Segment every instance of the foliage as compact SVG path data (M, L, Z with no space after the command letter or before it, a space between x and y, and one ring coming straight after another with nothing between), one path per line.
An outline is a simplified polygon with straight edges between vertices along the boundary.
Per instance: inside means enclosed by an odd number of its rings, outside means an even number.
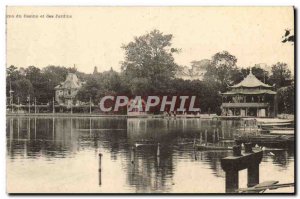
M18 68L14 66L9 66L6 70L6 96L10 96L9 90L13 89L13 103L17 103L16 99L19 97L21 103L28 103L26 98L30 95L32 101L36 98L38 104L43 103L47 103L52 100L55 94L54 88L66 79L67 74L70 72L76 73L79 79L85 83L81 89L77 93L76 100L88 103L91 99L94 104L98 104L101 98L106 95L140 95L144 96L153 95L181 96L179 95L197 96L196 107L200 107L202 113L212 112L220 113L221 98L220 93L226 91L229 85L235 84L243 80L250 72L250 68L237 68L237 58L233 55L226 51L218 52L212 56L211 60L205 59L195 60L191 62L192 73L197 77L197 72L205 72L203 80L184 80L176 76L181 69L174 61L174 53L178 53L179 49L173 48L171 43L173 36L170 34L164 34L158 30L154 30L149 33L138 37L122 47L125 51L125 56L124 60L121 64L121 72L119 73L112 69L104 72L99 72L95 69L95 73L89 74L83 73L78 71L75 66L71 68L60 66L48 66L42 69L32 66L24 68ZM271 72L264 70L259 64L252 66L252 73L261 81L271 85L275 84L277 91L278 89L279 112L288 113L293 113L294 109L294 89L293 78L287 64L278 62L272 66Z
M237 58L233 55L226 51L222 51L224 52L219 52L217 53L212 57L210 66L209 66L205 75L205 80L209 80L213 79L220 83L221 85L221 91L224 91L228 85L230 85L234 83L241 78L237 79L235 78L241 76L237 74L241 73L240 72L236 66Z
M122 71L124 75L125 80L130 89L132 94L145 93L156 93L161 91L170 79L175 77L176 70L178 66L174 61L173 54L178 52L179 50L175 48L171 48L171 41L173 37L171 34L164 34L158 30L154 30L149 33L135 38L133 39L135 40L121 47L125 50L125 59L122 63Z
M280 113L293 114L294 114L294 108L295 103L294 98L295 100L294 91L295 91L294 84L292 84L289 86L283 87L279 89L278 90L278 110Z
M270 83L271 81L274 85L275 83L276 88L280 88L286 86L289 84L289 80L291 80L291 72L288 68L287 64L286 63L282 63L278 62L272 66L272 75L270 77Z

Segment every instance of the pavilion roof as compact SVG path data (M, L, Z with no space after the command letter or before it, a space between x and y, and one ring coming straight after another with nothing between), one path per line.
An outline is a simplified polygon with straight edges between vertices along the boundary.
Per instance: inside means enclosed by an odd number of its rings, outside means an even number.
M250 72L248 76L243 80L239 83L235 85L229 87L232 87L230 88L246 87L248 88L259 87L271 88L272 86L269 85L262 82L258 79L252 74L252 70L250 70Z
M266 94L275 95L276 93L275 91L264 89L253 89L249 90L237 90L229 91L221 94L226 95L235 95L239 94L248 95Z

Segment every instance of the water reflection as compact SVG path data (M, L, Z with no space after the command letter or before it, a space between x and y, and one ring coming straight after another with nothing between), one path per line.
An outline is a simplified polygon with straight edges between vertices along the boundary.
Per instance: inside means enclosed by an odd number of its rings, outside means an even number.
M78 180L77 176L67 176L68 172L81 173L81 181L88 184L89 188L83 187L78 181L69 188L77 192L201 192L225 192L224 174L219 163L221 158L231 155L231 151L195 151L192 144L193 140L199 140L201 132L208 131L207 142L212 142L216 140L215 133L226 139L231 138L241 124L237 121L219 121L192 119L142 119L134 118L130 119L120 118L65 118L7 117L7 164L9 181L14 182L17 177L20 183L35 184L30 178L25 178L23 172L16 176L16 170L20 169L22 164L27 166L24 172L31 172L30 175L34 175L35 170L50 168L46 165L52 164L52 168L58 164L69 169L69 171L56 171L47 170L46 175L60 176ZM263 180L286 180L286 173L291 173L289 180L293 178L294 151L277 151L272 155L265 153L262 164L262 168L271 168L278 179L269 179L266 175ZM98 152L103 153L103 172L98 172ZM51 180L51 191L58 191L60 184L56 178L57 186ZM207 189L207 182L211 182L211 187ZM45 177L39 173L38 179ZM148 144L135 145L140 142ZM230 142L222 145L232 145ZM74 161L79 161L73 164L69 163ZM158 142L160 146L158 155ZM108 184L110 180L114 184ZM36 169L38 163L40 167Z

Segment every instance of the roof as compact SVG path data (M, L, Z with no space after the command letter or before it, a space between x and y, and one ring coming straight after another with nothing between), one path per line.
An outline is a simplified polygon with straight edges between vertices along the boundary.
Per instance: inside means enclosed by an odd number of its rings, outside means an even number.
M229 91L221 94L226 95L231 95L242 94L247 95L262 94L266 94L275 95L276 93L275 91L263 89L262 90L260 89L255 89L251 90L237 90Z
M250 88L253 87L262 87L269 88L273 87L269 85L264 83L259 80L252 74L252 70L250 70L250 72L248 76L243 80L239 83L235 85L231 86L231 88L246 87Z
M82 86L82 82L78 79L76 74L72 73L69 73L66 78L66 80L59 85L56 86L55 89L77 89L81 87Z

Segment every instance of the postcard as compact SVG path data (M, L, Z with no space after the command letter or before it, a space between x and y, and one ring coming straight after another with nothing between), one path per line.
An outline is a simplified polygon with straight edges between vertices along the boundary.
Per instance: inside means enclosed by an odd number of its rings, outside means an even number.
M6 13L6 171L7 194L38 194L69 194L202 194L295 193L295 73L295 50L294 7L141 7L59 6L7 6Z

